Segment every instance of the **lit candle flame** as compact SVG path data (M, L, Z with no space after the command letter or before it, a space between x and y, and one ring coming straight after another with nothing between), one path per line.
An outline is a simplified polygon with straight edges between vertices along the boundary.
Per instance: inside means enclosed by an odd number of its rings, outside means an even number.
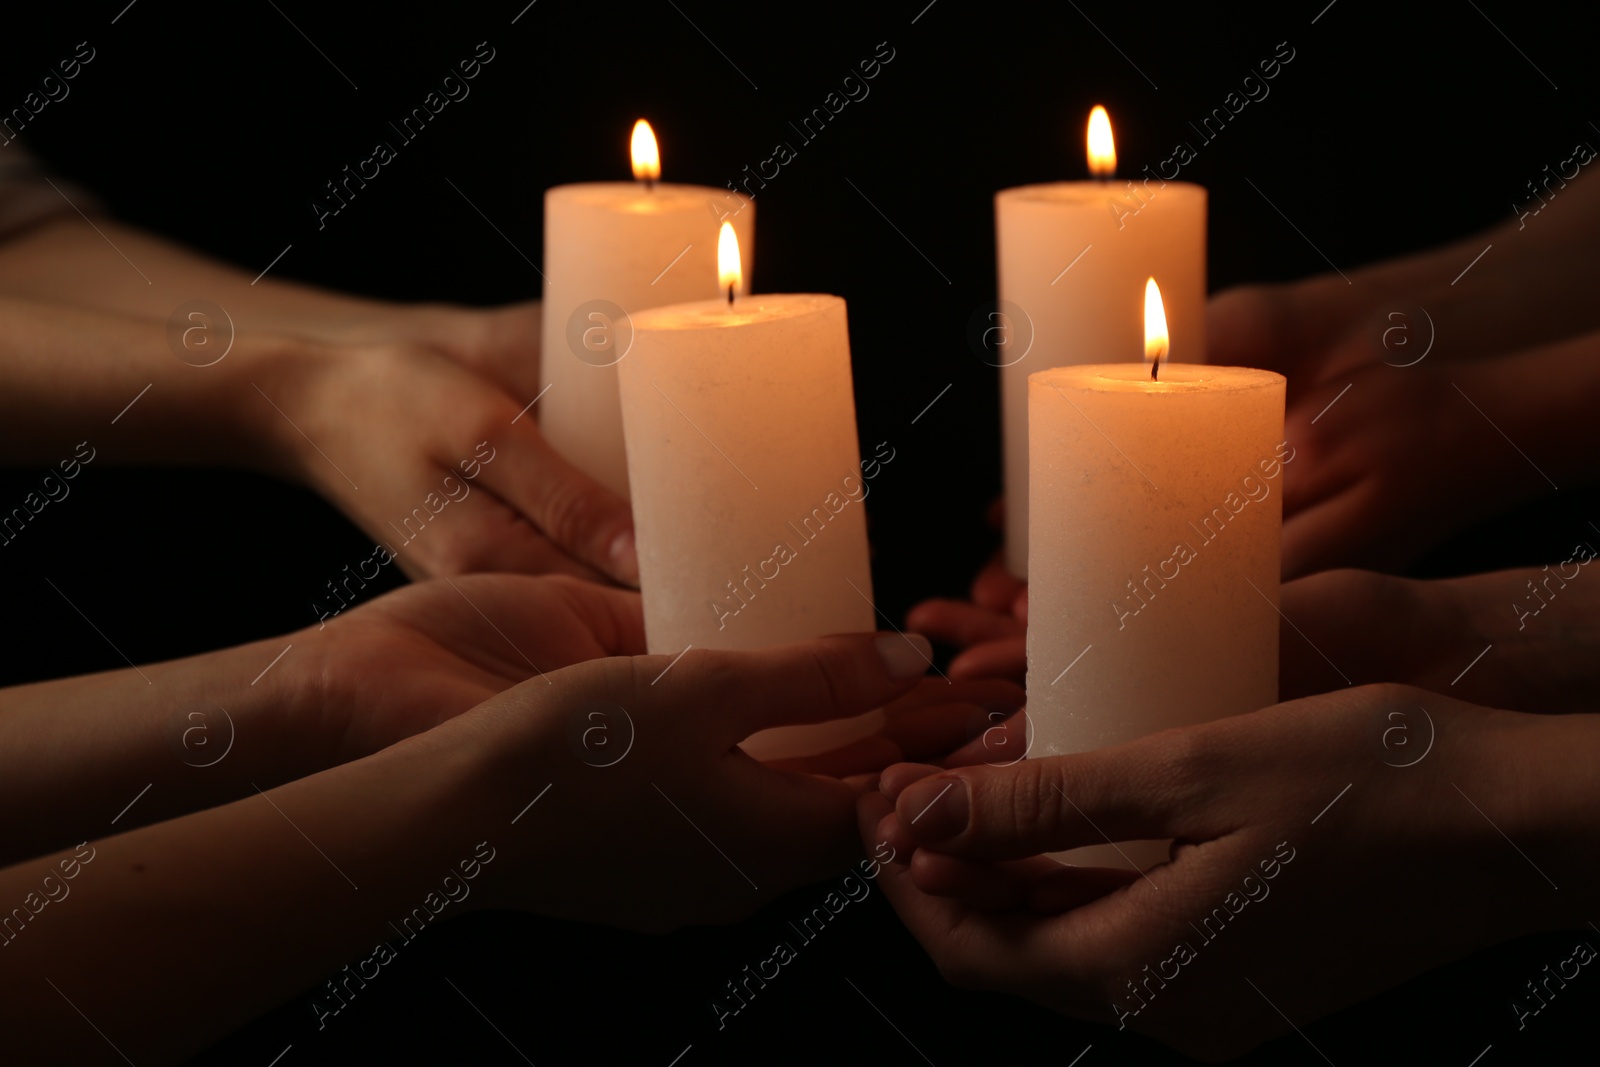
M1091 175L1097 178L1108 179L1114 176L1116 168L1116 151L1109 116L1104 106L1097 105L1091 110L1087 130L1088 165Z
M733 302L735 292L743 286L742 263L738 240L731 223L723 221L719 232L717 257L718 263L719 287L727 290L729 303Z
M1156 380L1161 360L1167 356L1169 349L1169 335L1163 301L1156 280L1152 277L1147 279L1144 302L1145 359L1152 362L1152 380Z
M658 144L652 129L648 122L642 118L637 120L632 132L631 145L631 155L633 176L637 180L652 182L659 179L661 170Z

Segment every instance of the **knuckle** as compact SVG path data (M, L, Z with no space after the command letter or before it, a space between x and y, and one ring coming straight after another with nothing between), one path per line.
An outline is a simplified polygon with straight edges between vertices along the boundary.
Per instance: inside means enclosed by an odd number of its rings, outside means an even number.
M591 488L575 478L558 478L545 485L542 497L542 512L540 524L549 538L564 549L578 552L587 547L586 543L608 516Z
M844 654L830 642L814 642L809 648L807 661L814 680L814 691L817 699L824 702L826 707L837 708L846 705L849 694L844 691L840 681L846 665Z
M1213 730L1199 726L1165 731L1151 738L1154 759L1147 762L1151 779L1146 786L1179 803L1192 803L1215 788L1219 775L1224 769L1227 748L1217 743Z

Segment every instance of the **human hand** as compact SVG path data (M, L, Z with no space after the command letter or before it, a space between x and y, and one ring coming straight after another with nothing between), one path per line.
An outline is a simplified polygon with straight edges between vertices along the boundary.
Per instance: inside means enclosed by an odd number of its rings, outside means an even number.
M562 576L539 577L503 574L436 579L406 586L290 637L300 653L283 665L301 696L288 704L289 715L279 721L307 762L298 773L311 773L367 755L433 727L530 678L537 679L573 664L608 656L641 654L646 650L639 594Z
M438 303L369 306L341 321L336 329L325 331L324 336L341 344L357 346L403 345L430 348L498 386L512 397L533 398L540 390L542 304L536 300L496 307L476 308Z
M1377 366L1305 392L1287 411L1285 435L1295 452L1285 461L1283 574L1286 579L1329 567L1354 566L1384 570L1404 567L1453 534L1478 521L1538 498L1560 484L1593 479L1593 472L1577 461L1589 432L1600 335L1589 336L1491 359L1405 367Z
M1281 605L1285 620L1280 639L1280 689L1283 700L1373 682L1399 682L1443 693L1481 705L1529 712L1568 713L1591 711L1600 678L1600 588L1581 580L1596 555L1593 544L1581 542L1559 563L1441 580L1411 580L1362 571L1326 571L1283 585Z
M1549 343L1594 329L1600 321L1585 282L1595 268L1596 235L1600 230L1600 183L1585 177L1563 193L1561 223L1517 219L1456 242L1344 272L1336 271L1289 283L1240 286L1214 295L1207 307L1208 362L1274 369L1288 376L1291 405L1306 391L1380 363L1405 368L1428 356L1437 361L1467 360Z
M947 674L953 679L1003 678L1022 683L1026 670L1027 583L1010 574L1006 567L1003 548L988 561L973 581L970 602L940 597L916 604L907 614L907 626L937 641L963 649L950 663Z
M1284 704L1090 753L951 771L900 765L884 773L882 794L861 800L859 830L868 846L887 841L903 859L879 876L887 897L948 980L960 986L1011 992L1068 1015L1139 1030L1194 1056L1226 1057L1425 970L1510 937L1580 922L1557 895L1541 873L1565 887L1595 880L1585 856L1595 820L1582 795L1597 731L1594 715L1552 719L1497 712L1400 686L1372 686ZM1109 839L1176 838L1171 861L1139 873L1061 866L1040 853L1103 842ZM1387 761L1383 734L1396 714L1413 719L1426 708L1438 731L1427 757L1409 765Z
M523 398L433 349L419 344L339 347L307 341L299 355L278 361L255 399L265 410L256 423L271 442L275 471L314 487L393 553L403 570L414 577L492 570L531 573L558 572L637 585L638 574L629 504L572 466L545 442Z
M829 756L768 766L739 750L738 742L761 729L858 715L911 692L926 667L926 640L889 633L834 636L750 653L692 649L676 661L666 655L594 660L530 680L416 740L438 748L441 763L466 750L476 766L470 776L484 818L509 818L548 790L505 836L493 889L485 885L482 904L655 932L740 918L784 892L835 873L859 856L854 830L854 800L871 780L848 783L828 774Z

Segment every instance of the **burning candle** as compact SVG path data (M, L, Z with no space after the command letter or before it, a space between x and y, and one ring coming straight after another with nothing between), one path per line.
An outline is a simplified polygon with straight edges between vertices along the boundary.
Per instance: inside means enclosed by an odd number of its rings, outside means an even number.
M858 452L845 302L837 296L805 294L740 297L739 243L733 228L723 224L718 299L649 310L635 315L633 350L619 368L647 641L651 653L677 654L690 647L750 650L833 633L871 631L875 626L864 504L868 490ZM882 716L874 712L851 720L763 731L743 744L758 759L824 752L876 730Z
M1152 279L1146 285L1146 362L1062 367L1028 377L1031 463L1030 561L1027 693L1035 756L1059 755L1118 744L1161 730L1259 709L1277 701L1282 466L1294 458L1283 437L1285 378L1265 370L1165 363L1168 346L1160 291ZM1147 867L1166 858L1166 842L1141 842L1069 852L1070 863Z
M640 119L630 141L635 182L589 183L553 187L545 195L545 272L542 327L540 424L547 441L572 463L617 493L629 492L616 366L626 357L633 338L632 317L642 309L714 296L716 237L726 192L702 186L662 184L658 144L648 123ZM754 204L748 201L730 218L748 257L753 246Z
M1204 358L1206 191L1200 186L1155 178L1115 183L1116 155L1110 122L1102 106L1091 113L1087 135L1089 169L1095 180L1031 185L1004 190L996 195L997 249L1001 324L1000 351L1008 568L1019 577L1028 577L1029 374L1052 367L1131 360L1141 340L1137 318L1126 313L1126 295L1150 275L1163 278L1174 333L1184 341L1174 357L1198 362Z

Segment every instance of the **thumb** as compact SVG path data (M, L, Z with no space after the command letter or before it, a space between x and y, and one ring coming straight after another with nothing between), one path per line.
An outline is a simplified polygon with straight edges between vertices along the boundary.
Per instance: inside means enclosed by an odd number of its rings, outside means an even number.
M818 723L868 712L911 690L931 663L931 647L926 638L915 634L881 633L834 635L792 645L751 651L690 650L661 682L672 682L665 696L689 694L696 700L719 707L714 737L718 745L733 745L758 731L774 727Z
M527 419L513 426L503 441L509 457L503 466L486 467L484 473L495 477L489 486L566 554L624 584L638 586L638 567L632 515L628 501L572 465L545 441L534 422Z
M975 859L1015 859L1092 844L1171 837L1204 839L1216 830L1204 808L1205 784L1187 769L1192 765L1174 731L1120 746L1073 755L1026 760L1010 767L973 767L924 778L905 788L897 798L896 813L906 832L920 847Z

